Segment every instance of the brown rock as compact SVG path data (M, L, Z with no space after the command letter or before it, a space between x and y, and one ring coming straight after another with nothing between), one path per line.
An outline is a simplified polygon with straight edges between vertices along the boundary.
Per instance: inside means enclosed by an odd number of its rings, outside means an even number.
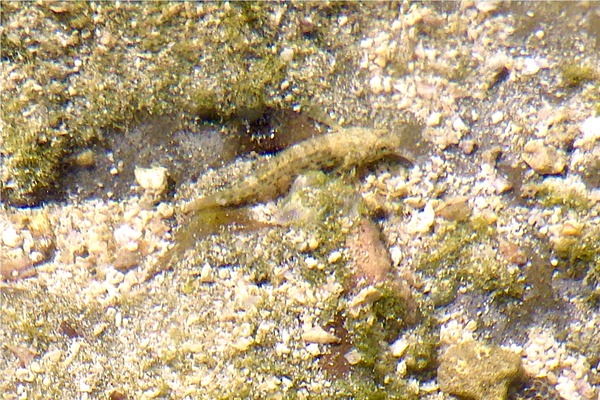
M535 139L537 140L531 140L525 144L522 156L523 160L535 171L540 174L559 174L563 172L567 162L566 154L552 146L544 144L543 140Z
M480 342L471 341L449 346L440 357L440 364L438 368L438 381L440 389L444 392L469 399L478 400L506 400L509 385L520 378L523 373L520 356L513 352L494 345L486 345Z
M445 219L450 221L463 222L468 221L471 215L472 210L471 209L467 202L469 197L461 196L446 201L442 204L436 209L436 215L440 216Z
M523 265L527 263L527 257L523 251L521 250L519 246L515 244L501 239L499 242L499 250L501 255L508 261L515 264L519 265Z
M382 282L392 267L390 257L381 239L379 229L375 223L367 219L363 219L357 227L353 235L348 238L347 245L352 266L353 266L355 275L359 277L365 277L369 283Z
M125 272L133 268L139 264L140 260L140 255L138 251L133 252L126 249L121 249L117 252L114 263L114 268L122 272Z

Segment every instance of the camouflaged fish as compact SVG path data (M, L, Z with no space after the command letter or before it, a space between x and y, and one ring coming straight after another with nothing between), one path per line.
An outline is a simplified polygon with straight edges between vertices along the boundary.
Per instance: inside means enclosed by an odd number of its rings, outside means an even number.
M329 169L337 168L343 170L373 162L388 156L399 157L413 161L405 145L408 137L416 137L410 133L414 126L406 125L398 131L392 132L366 128L358 128L338 129L330 133L301 142L286 149L274 156L260 162L255 173L243 179L238 183L208 196L192 201L183 208L183 213L191 214L174 235L174 244L147 273L144 281L151 279L155 275L172 267L172 260L183 253L202 237L214 232L214 228L222 222L225 226L232 219L237 221L246 217L237 210L230 210L231 208L274 199L287 191L295 178L299 175L310 170Z
M401 128L401 132L356 127L338 130L303 141L288 148L259 164L255 174L249 176L238 183L208 196L192 201L183 208L183 213L189 213L211 208L219 208L232 207L267 201L278 197L288 190L295 177L309 170L329 169L336 168L343 170L356 166L370 163L387 156L398 156L409 160L412 158L402 150L403 140L407 140L406 130L415 128L408 125Z

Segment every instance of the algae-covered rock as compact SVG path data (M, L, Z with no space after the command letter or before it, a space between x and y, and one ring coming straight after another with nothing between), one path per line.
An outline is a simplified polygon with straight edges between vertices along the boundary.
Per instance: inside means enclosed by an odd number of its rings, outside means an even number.
M499 400L506 399L509 385L520 378L522 374L521 359L519 355L509 350L503 349L498 346L489 346L482 343L472 341L453 345L447 348L440 357L440 364L438 368L438 382L441 390L447 393L475 400Z

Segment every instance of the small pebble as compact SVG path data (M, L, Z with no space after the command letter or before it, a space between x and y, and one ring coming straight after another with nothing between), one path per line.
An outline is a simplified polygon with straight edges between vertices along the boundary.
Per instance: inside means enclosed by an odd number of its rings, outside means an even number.
M146 168L142 168L136 167L134 171L136 181L145 191L156 194L161 194L167 189L167 184L168 172L166 168L162 167Z
M306 266L310 269L314 268L318 265L318 261L315 258L311 257L307 257L305 260Z
M7 227L2 233L2 242L7 246L11 248L15 248L19 246L23 243L23 239L12 226Z
M329 264L333 264L340 260L342 256L340 251L333 251L328 257L328 262Z
M380 76L376 75L371 78L369 83L371 90L374 94L378 94L384 91L384 88L382 79Z
M442 114L438 112L432 112L428 117L426 122L427 126L437 126L440 124L441 120Z
M600 140L600 116L596 117L589 117L581 124L580 129L582 136L575 140L573 147L585 149L590 151L596 141Z
M460 132L464 132L468 130L468 127L460 117L458 117L453 120L452 125L453 130Z
M302 334L302 338L303 342L324 344L339 343L340 339L334 335L326 331L322 327L316 326L306 331Z
M293 60L294 56L294 50L288 47L286 47L281 51L280 56L283 62L288 63L289 63Z
M344 355L344 357L348 362L350 365L354 365L358 364L362 360L362 356L360 352L356 349L352 349Z
M409 345L408 341L404 339L400 338L400 339L396 340L390 347L391 354L395 357L399 358L403 356L405 352Z
M502 111L498 111L494 113L493 113L491 117L491 120L493 124L497 124L502 121L504 117L504 113Z
M90 168L94 166L95 166L96 160L96 156L93 150L89 149L84 151L83 151L75 156L74 159L74 164L80 167L85 168Z
M173 217L174 213L174 207L168 204L164 203L160 203L157 207L157 214L163 219L167 219Z
M550 175L562 173L567 163L566 155L552 146L545 144L543 140L537 139L535 140L531 140L525 144L522 156L523 160L535 171L540 174L550 174Z

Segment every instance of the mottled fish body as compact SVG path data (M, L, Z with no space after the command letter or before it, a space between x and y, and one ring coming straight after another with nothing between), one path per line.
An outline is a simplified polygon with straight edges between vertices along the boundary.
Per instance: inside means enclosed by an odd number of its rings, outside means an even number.
M295 177L307 171L312 170L338 168L346 170L352 167L376 161L387 156L395 155L408 158L401 152L403 136L402 132L391 132L383 130L356 127L354 128L340 129L333 132L315 137L296 144L282 151L276 155L260 163L255 173L245 178L240 182L213 194L193 201L184 207L184 214L210 208L240 206L273 199L286 192Z

